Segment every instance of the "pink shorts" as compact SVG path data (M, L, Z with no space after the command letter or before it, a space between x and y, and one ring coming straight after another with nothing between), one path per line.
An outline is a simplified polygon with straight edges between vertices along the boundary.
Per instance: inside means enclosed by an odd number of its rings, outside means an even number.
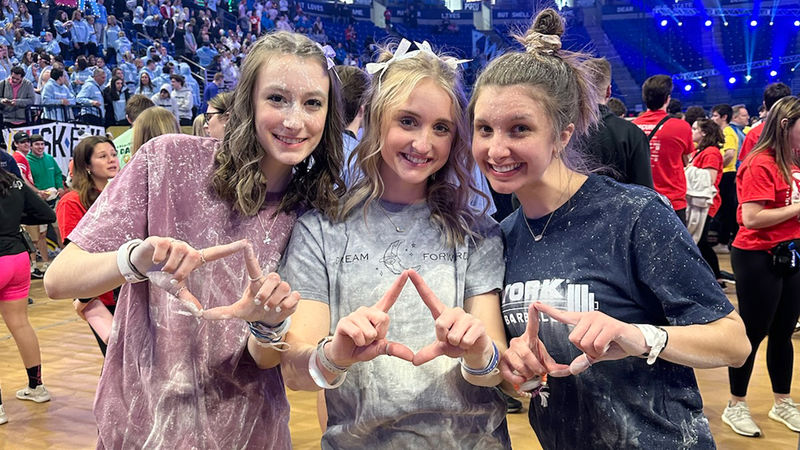
M0 301L7 301L23 299L28 297L29 290L31 281L30 276L30 259L27 252L23 252L15 255L0 256L0 289Z

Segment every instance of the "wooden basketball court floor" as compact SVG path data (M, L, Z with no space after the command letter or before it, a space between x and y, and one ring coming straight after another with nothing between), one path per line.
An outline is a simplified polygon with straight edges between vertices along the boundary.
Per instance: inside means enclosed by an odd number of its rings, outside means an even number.
M95 447L96 431L92 410L93 399L102 363L102 356L86 323L76 317L70 301L48 299L40 281L34 281L30 290L35 303L29 306L29 316L38 336L42 351L44 381L53 398L50 402L40 404L17 400L13 394L28 381L19 354L6 326L0 320L0 385L9 422L0 426L0 449L87 449ZM754 417L764 434L761 438L748 438L737 435L721 422L720 416L728 397L727 369L697 370L697 375L714 437L720 449L798 449L798 435L766 417L771 405L771 389L765 365L765 343L761 345L747 399ZM287 391L292 408L290 425L294 447L298 449L319 449L320 432L316 416L316 393ZM541 449L527 421L527 413L508 415L514 449ZM795 376L793 382L794 399L800 401L800 377ZM728 255L719 255L723 269L731 270ZM795 341L795 365L800 364L800 342ZM625 380L620 380L619 389L625 389ZM735 305L735 294L731 298Z

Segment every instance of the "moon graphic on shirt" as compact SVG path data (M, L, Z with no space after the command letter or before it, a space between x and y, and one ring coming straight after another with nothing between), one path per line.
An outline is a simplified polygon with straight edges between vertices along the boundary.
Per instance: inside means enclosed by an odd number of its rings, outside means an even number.
M379 260L384 264L386 268L396 275L400 275L404 270L408 269L419 270L420 266L409 267L401 262L399 254L399 246L405 241L401 240L398 240L391 243L384 253L383 259Z

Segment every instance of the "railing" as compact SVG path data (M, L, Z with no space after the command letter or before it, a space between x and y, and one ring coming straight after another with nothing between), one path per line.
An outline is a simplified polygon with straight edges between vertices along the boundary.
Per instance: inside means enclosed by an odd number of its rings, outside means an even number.
M65 118L61 121L93 125L103 126L106 118L102 117L101 108L91 105L50 105L36 104L25 107L26 125L33 125L40 124L47 120L57 120L52 118L44 118L45 111L49 115L56 111L56 116ZM82 110L89 110L92 114L82 114Z

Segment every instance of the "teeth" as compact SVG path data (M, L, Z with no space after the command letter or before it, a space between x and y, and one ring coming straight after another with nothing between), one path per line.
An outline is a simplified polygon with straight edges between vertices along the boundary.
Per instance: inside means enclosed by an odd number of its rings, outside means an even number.
M423 158L415 157L409 154L404 154L405 158L412 162L416 164L423 164L427 162L428 160L427 158Z
M294 139L275 135L276 138L282 142L289 144L296 144L301 142L305 139Z
M514 163L516 164L511 164L500 166L494 165L490 165L491 168L495 171L501 173L503 173L511 171L517 168L522 164L518 163Z

